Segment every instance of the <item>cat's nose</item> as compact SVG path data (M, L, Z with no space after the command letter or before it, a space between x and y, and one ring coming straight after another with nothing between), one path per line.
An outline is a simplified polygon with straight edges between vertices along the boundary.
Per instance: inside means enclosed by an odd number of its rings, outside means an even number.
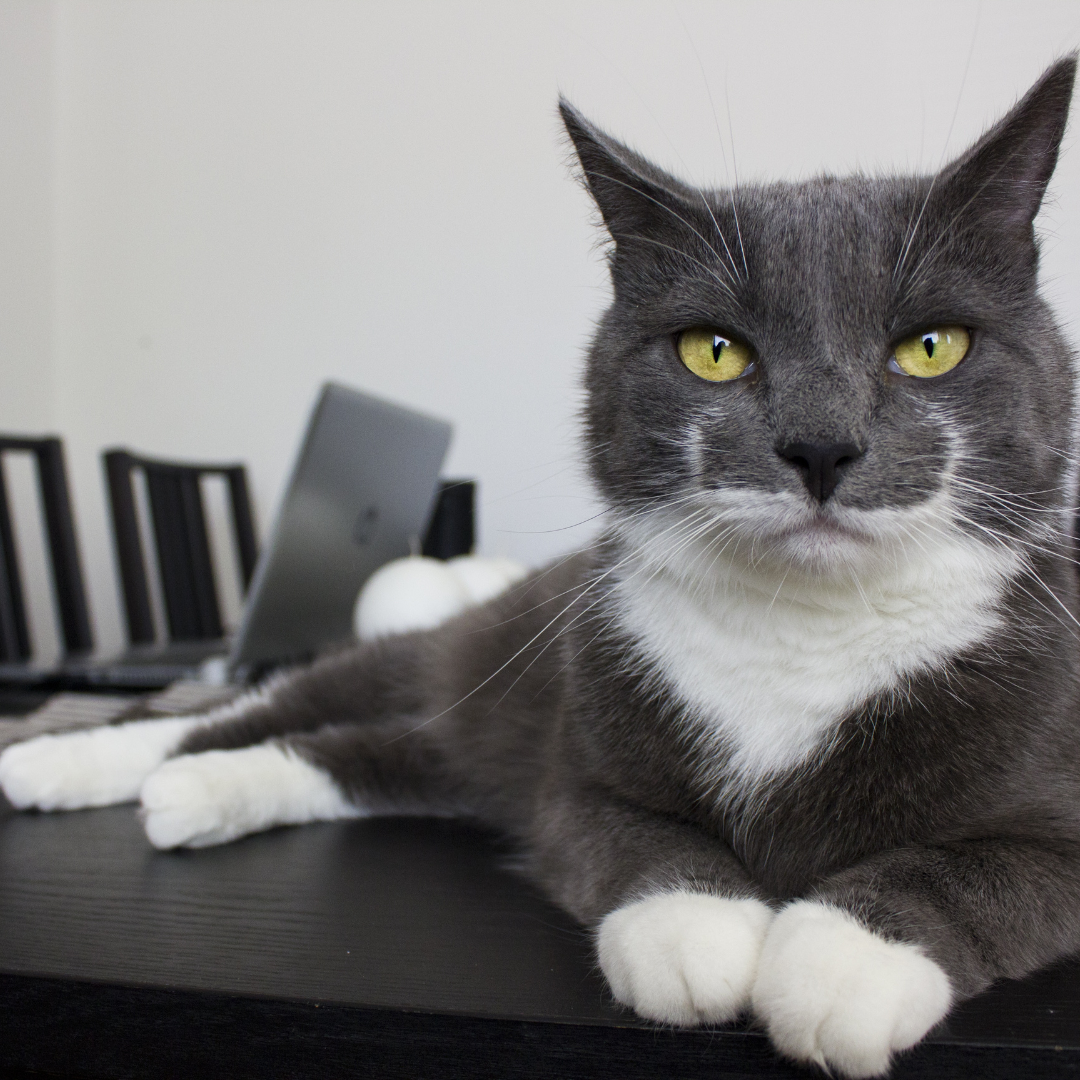
M793 442L778 448L778 454L798 467L805 484L813 498L823 504L834 491L842 476L841 469L862 456L863 451L853 443L837 443L827 444L807 442Z

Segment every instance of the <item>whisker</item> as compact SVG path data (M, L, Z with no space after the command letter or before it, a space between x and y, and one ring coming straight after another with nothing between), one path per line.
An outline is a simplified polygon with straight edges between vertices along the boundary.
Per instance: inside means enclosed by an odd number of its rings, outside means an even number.
M981 7L977 12L972 36L958 93L957 100L946 137L937 171L932 179L915 223L903 248L893 272L893 282L897 280L909 253L924 212L941 171L955 124L967 79L977 35Z
M694 234L717 259L720 266L728 275L732 283L738 283L740 278L725 264L719 253L699 230L689 221L666 204L650 195L645 191L616 177L605 174L596 173L599 177L626 188L656 205L680 222Z
M641 242L648 243L669 251L696 264L709 273L724 290L734 298L734 294L728 283L721 278L714 270L705 263L683 250L648 237L638 234L627 234L626 238Z
M594 587L613 573L624 563L633 557L632 553L623 559L609 567L580 592L522 646L518 649L494 671L471 690L445 709L415 725L408 730L388 740L387 745L397 741L425 727L449 713L479 692L516 660L566 614L583 597ZM684 525L684 521L680 520L676 525ZM678 526L671 526L667 531Z
M717 133L726 172L727 168L727 160L711 89L700 54L680 13L676 12L696 58L709 101ZM734 268L734 262L728 244L704 193L700 192L702 200L705 204L730 261ZM734 194L729 192L745 272L748 281L749 275L735 203ZM729 112L729 128L730 126L730 110Z

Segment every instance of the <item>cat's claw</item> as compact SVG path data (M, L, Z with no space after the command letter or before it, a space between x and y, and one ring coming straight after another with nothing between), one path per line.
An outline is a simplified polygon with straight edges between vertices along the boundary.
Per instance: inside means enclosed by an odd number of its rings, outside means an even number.
M940 967L913 945L887 941L838 908L818 902L798 901L777 914L766 935L752 997L753 1013L764 1023L777 1050L798 1062L814 1063L835 1074L851 1078L877 1077L887 1073L892 1053L912 1047L947 1013L953 997L949 980Z
M88 730L55 735L43 735L8 747L0 757L0 784L6 797L17 809L70 810L109 805L136 800L141 783L164 759L198 720L174 718L104 726Z
M222 844L244 835L281 825L359 816L362 812L347 801L326 773L272 742L237 750L218 750L172 758L145 779L140 794L145 832L156 848L201 847Z
M774 912L762 902L750 899L733 899L676 890L631 903L607 915L600 924L597 943L599 963L616 999L647 1019L684 1026L731 1021L747 1008L762 944Z

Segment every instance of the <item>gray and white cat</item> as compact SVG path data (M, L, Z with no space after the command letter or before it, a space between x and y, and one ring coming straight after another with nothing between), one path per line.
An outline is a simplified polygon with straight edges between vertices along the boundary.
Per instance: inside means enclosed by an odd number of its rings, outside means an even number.
M1078 477L1074 359L1038 291L1034 223L1065 128L1076 58L1054 64L1020 103L961 158L933 177L823 179L701 192L664 173L563 106L564 121L609 234L614 298L588 355L586 433L592 475L609 508L608 529L592 549L540 571L495 600L431 632L399 635L317 661L208 716L146 722L24 742L0 757L0 784L15 806L55 810L141 799L148 838L159 848L216 844L276 825L377 814L463 815L500 829L519 843L528 872L568 912L595 929L599 961L616 998L649 1019L688 1026L753 1014L783 1054L854 1078L879 1075L962 999L1080 948L1080 609L1071 532Z

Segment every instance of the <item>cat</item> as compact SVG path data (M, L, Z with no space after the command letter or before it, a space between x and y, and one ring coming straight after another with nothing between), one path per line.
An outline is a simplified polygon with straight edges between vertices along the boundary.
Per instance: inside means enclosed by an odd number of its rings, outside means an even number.
M527 874L594 934L599 964L616 999L646 1018L673 1025L718 1024L749 1013L784 1056L850 1077L879 1076L963 999L1080 948L1080 607L1071 533L1077 486L1077 398L1073 356L1038 290L1035 218L1059 153L1075 76L1076 56L1058 61L1002 120L936 176L822 178L705 192L672 177L561 104L566 128L608 235L613 298L588 354L584 424L589 466L609 513L600 539L434 630L389 636L275 678L218 712L31 739L0 757L0 783L15 807L54 810L141 799L148 839L159 848L216 844L275 825L380 814L460 815L499 829L518 844Z

